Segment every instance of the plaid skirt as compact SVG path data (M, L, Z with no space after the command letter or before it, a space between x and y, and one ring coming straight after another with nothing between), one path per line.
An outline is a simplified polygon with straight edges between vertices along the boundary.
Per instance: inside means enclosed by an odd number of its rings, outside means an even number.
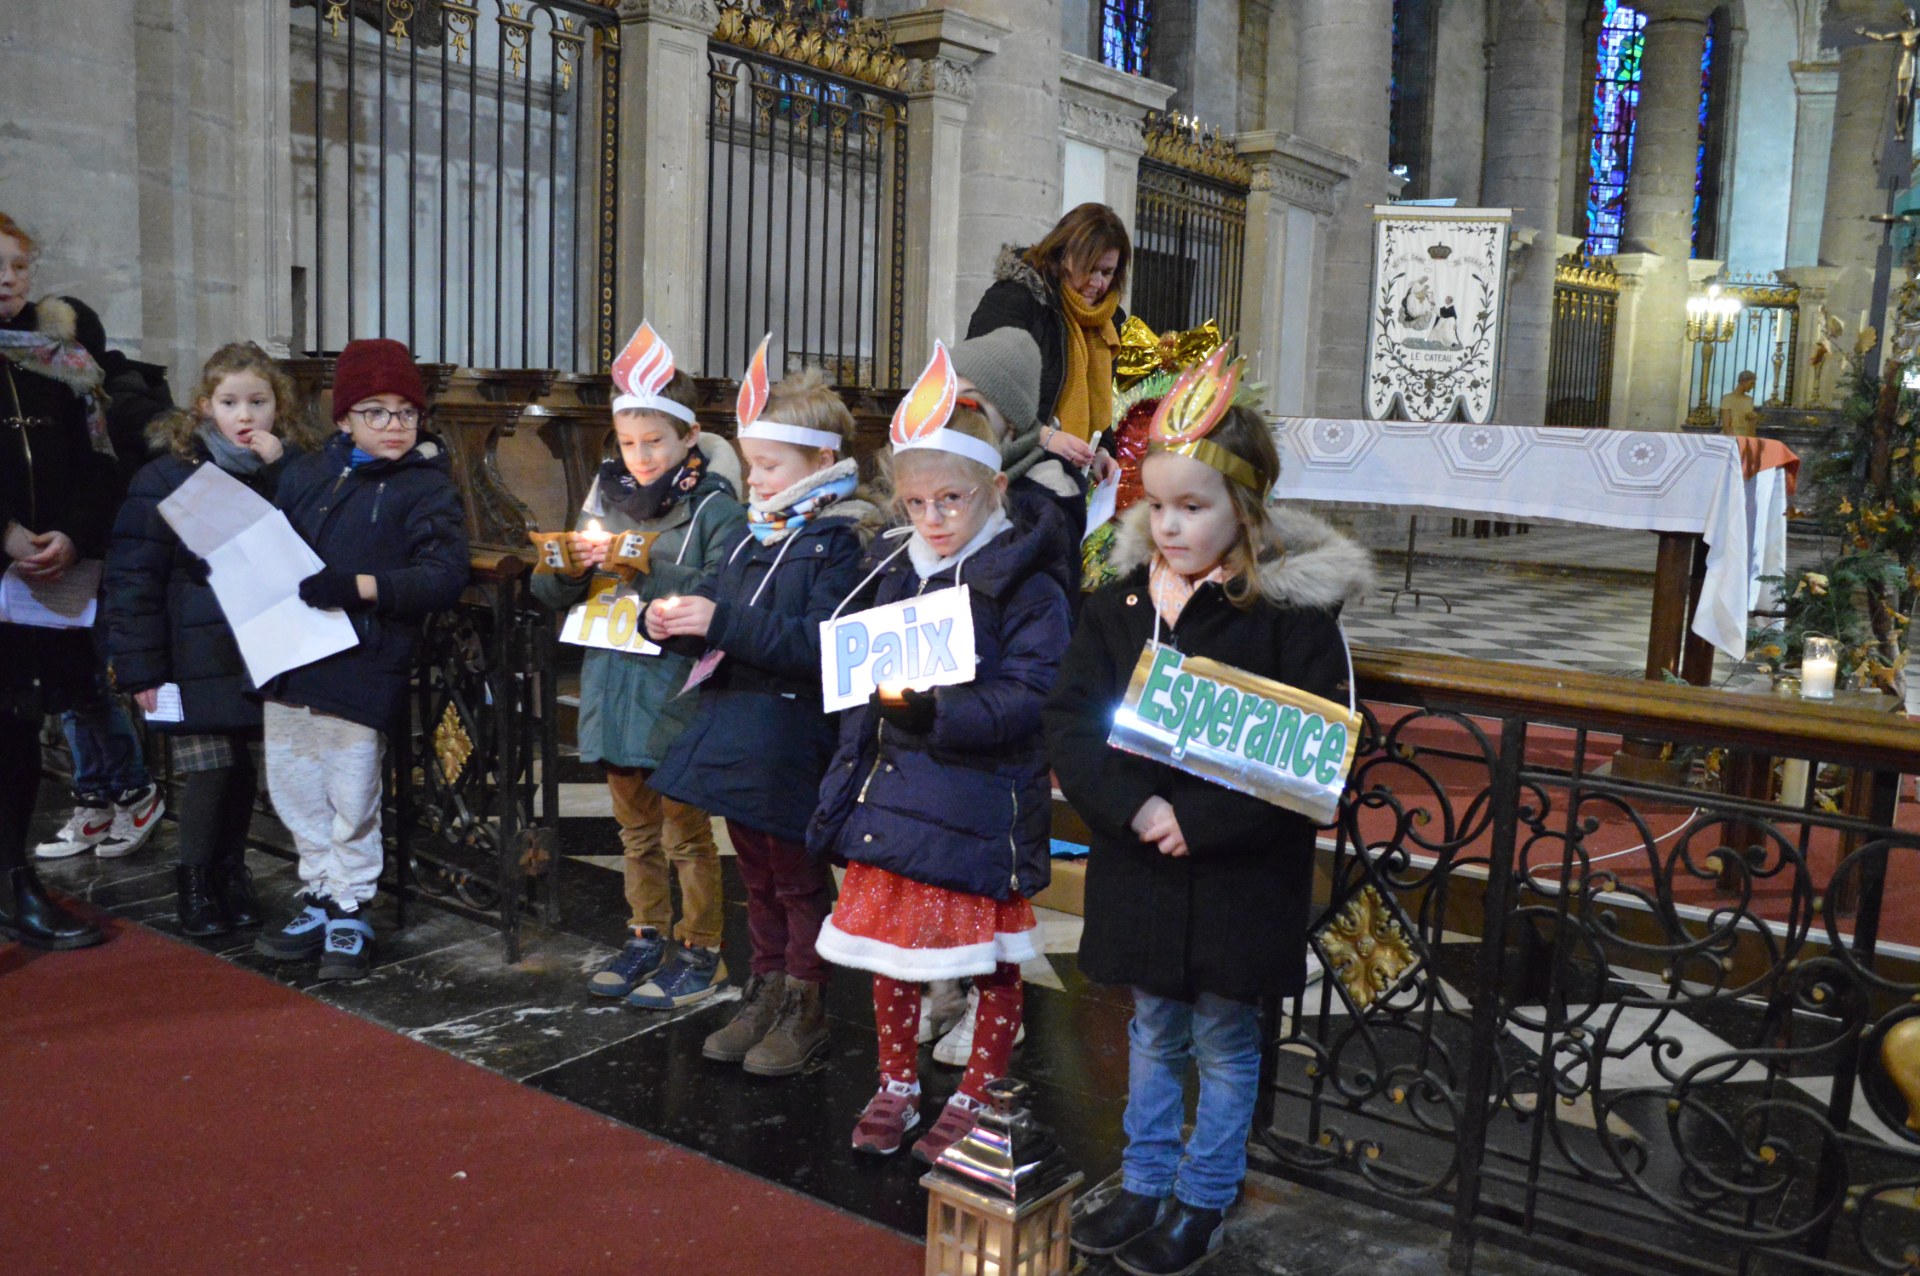
M235 765L237 749L248 747L259 740L259 733L181 733L168 736L174 770L178 773L189 774L227 768Z

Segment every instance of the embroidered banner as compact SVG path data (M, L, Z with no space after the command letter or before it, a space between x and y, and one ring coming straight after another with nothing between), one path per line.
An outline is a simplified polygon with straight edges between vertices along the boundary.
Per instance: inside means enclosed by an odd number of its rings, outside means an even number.
M1374 207L1375 246L1372 302L1369 316L1366 411L1371 419L1487 422L1494 409L1504 317L1504 287L1511 210L1383 205Z

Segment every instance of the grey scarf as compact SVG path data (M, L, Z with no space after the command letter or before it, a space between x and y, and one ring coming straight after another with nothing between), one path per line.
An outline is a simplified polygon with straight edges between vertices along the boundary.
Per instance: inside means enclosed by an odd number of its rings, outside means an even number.
M217 427L209 423L203 423L199 428L198 433L214 463L221 469L229 473L243 476L257 474L264 466L265 462L258 454L229 440Z

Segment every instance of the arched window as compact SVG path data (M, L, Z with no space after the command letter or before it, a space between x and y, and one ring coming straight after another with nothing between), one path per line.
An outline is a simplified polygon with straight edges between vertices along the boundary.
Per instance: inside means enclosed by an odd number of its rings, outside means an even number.
M1439 0L1395 0L1392 7L1391 54L1389 89L1389 166L1407 180L1402 198L1421 198L1433 193L1428 188L1430 173L1429 137L1432 124L1432 102L1438 34Z
M1639 101L1646 18L1638 11L1615 0L1606 0L1598 39L1593 104L1593 125L1589 155L1585 253L1597 256L1618 252L1627 199L1627 188Z
M1152 18L1150 0L1100 0L1100 56L1104 64L1125 72L1142 75L1149 74L1149 42Z

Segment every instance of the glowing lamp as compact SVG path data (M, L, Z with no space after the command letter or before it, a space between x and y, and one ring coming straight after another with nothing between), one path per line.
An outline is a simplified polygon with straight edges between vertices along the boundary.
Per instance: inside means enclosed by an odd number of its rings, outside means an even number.
M990 1106L973 1130L945 1150L921 1181L929 1193L926 1276L1066 1276L1073 1264L1069 1235L1071 1204L1084 1175L1072 1169L1049 1131L1020 1106L1028 1087L1013 1078L998 1078L986 1085Z

